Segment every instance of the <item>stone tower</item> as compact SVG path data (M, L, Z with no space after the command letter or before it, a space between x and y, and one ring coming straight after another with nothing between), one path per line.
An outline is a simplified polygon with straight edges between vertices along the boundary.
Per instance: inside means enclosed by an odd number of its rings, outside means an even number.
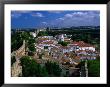
M61 37L61 41L64 41L64 37L62 33Z

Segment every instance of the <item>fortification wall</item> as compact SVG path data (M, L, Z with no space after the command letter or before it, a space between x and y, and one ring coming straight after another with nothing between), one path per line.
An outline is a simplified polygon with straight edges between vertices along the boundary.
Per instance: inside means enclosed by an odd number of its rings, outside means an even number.
M23 41L23 45L17 50L15 52L16 58L22 58L20 57L25 56L25 41Z
M11 76L14 77L22 76L22 66L20 64L20 58L23 56L25 56L25 41L23 41L23 45L17 50L11 53L13 54L10 55L15 56L16 60L16 62L12 65L11 70Z

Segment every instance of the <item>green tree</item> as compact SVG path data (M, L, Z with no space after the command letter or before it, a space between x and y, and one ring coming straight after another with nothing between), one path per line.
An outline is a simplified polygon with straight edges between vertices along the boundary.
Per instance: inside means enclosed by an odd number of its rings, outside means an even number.
M28 46L29 50L29 51L34 52L36 51L35 46L36 45L32 44Z
M29 37L30 39L32 35L29 34L29 32L24 31L26 32L17 32L12 35L11 36L11 52L16 50L20 48L22 46L23 42L24 39L26 42L29 41ZM30 42L32 42L31 40Z
M53 63L49 61L47 61L46 65L45 63L46 70L47 70L49 75L52 76L60 76L62 71L62 70L56 62L53 62Z
M30 38L28 41L28 43L29 45L35 43L35 38Z
M68 44L68 42L60 41L57 43L60 44L63 46L67 46Z
M88 75L91 77L99 77L100 75L100 60L98 59L94 60L89 60L88 63Z
M41 75L42 77L46 77L49 76L45 66L43 68L42 66Z
M23 43L23 39L21 37L21 33L16 33L12 35L11 38L11 52L17 50L20 46L21 48L21 46Z
M38 36L47 36L48 34L48 32L44 31L40 31L38 34Z
M37 77L44 76L48 76L48 72L47 72L45 67L41 67L41 65L37 63L34 59L28 56L25 56L20 59L22 67L22 76L25 77Z
M15 56L12 56L11 59L11 67L13 64L14 63L16 62L16 60Z
M25 32L27 31L23 32L22 31L21 38L24 40L28 40L31 35L30 36L29 32Z
M24 77L26 77L37 76L38 74L37 73L38 69L38 65L32 58L28 56L25 56L20 59L22 67L22 72Z

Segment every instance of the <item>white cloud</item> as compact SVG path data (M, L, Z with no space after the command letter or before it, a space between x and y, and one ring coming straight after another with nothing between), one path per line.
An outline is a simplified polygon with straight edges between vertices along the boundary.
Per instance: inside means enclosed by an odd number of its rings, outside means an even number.
M72 13L73 16L78 17L83 17L88 15L88 13L86 12L76 12Z
M73 17L80 18L85 18L88 17L86 18L92 17L93 18L95 16L99 16L99 12L95 11L83 11L81 12L76 12L70 13L65 15L65 18L75 18Z
M61 26L77 26L82 25L80 26L87 25L99 25L100 23L100 12L96 11L75 11L77 12L73 12L65 14L64 16L56 19L57 20L52 22L55 24Z
M47 22L42 22L43 24L47 24Z
M12 11L11 16L17 18L23 15L24 14L28 14L34 17L44 17L43 14L42 14L38 12L35 13L35 12L27 10L15 10L17 11Z
M18 18L22 15L19 13L12 13L11 16L13 18Z
M86 12L75 12L67 14L64 16L67 18L77 17L81 17L80 18L88 15L88 13Z
M69 18L73 17L73 14L66 14L65 17Z
M20 18L18 17L22 16L22 14L31 13L32 11L20 10L15 10L11 12L11 17L16 18Z
M43 14L36 12L38 13L32 13L31 16L36 17L44 17Z
M64 20L64 18L57 18L59 19L55 19L59 21L60 20Z

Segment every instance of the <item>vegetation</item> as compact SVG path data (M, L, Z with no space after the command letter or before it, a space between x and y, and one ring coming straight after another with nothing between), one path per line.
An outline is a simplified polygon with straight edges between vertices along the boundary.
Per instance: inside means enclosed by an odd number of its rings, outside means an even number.
M47 70L49 75L54 76L60 76L62 71L62 70L57 63L54 62L54 63L48 61L45 65L46 66L46 70Z
M28 50L28 52L29 56L33 56L35 51L36 51L35 44L35 38L30 35L30 37L27 44Z
M87 30L83 29L82 30L80 29L75 29L73 30L69 29L63 30L65 29L61 30L51 30L47 32L49 36L50 35L55 36L55 35L62 34L72 35L71 39L74 41L83 41L87 43L94 44L100 44L100 29L85 29Z
M28 38L28 43L29 45L35 43L35 37L34 39L31 35L29 39Z
M27 31L23 32L14 32L16 33L12 34L11 41L11 51L14 51L18 49L22 46L23 42L24 39L26 42L26 47L28 47L29 55L32 55L30 56L34 55L34 53L36 50L34 42L35 44L35 39L31 34L30 36L29 32L25 32Z
M48 36L48 33L45 31L40 31L38 34L38 36Z
M100 77L100 60L89 60L88 63L88 76L91 77Z
M63 46L67 46L68 42L60 41L57 43L60 44Z
M14 51L21 47L23 43L23 40L28 41L30 37L30 36L29 32L15 32L15 33L11 35L11 51Z
M44 77L49 76L60 76L61 72L61 70L58 64L50 62L48 62L43 66L42 66L39 64L32 58L28 56L25 56L20 59L22 67L22 73L23 71L22 76L25 77L37 77L35 76L39 77L43 77L42 76Z
M91 77L99 77L100 75L100 58L95 59L97 60L89 60L87 61L88 69L88 76ZM76 66L76 68L80 68L81 70L81 67L85 66L85 61L81 61L83 62L80 62L80 64Z
M47 73L46 70L39 65L41 64L37 64L35 60L28 56L24 56L26 57L23 57L20 59L22 67L22 73L23 71L22 75L23 73L23 77L29 77L40 76L44 76L45 75L46 77Z
M12 33L11 42L11 51L15 51L16 50L23 44L23 40L27 41L26 42L26 46L28 47L28 54L29 56L25 56L20 59L22 67L22 74L23 72L22 76L25 77L39 77L56 76L54 77L58 76L61 76L62 69L60 67L56 62L52 62L48 61L48 62L42 65L43 64L39 64L32 58L30 56L33 56L35 51L36 51L35 45L34 43L36 42L34 37L33 36L28 33L30 32L17 32L13 34ZM92 44L96 46L96 50L100 51L100 31L99 29L89 30L54 30L54 31L47 29L49 31L40 31L38 34L38 36L45 36L50 35L54 36L59 34L63 34L72 35L71 39L74 41L84 41L88 43ZM100 60L88 60L88 75L91 77L95 77L100 76ZM57 43L60 44L63 46L67 46L68 44L68 42L61 41ZM75 67L81 68L81 66L84 66L85 61L83 61L77 66ZM14 56L11 59L11 66L15 61L16 63L16 60ZM71 75L73 76L79 76L79 74L77 70L76 72ZM43 54L40 54L39 57L41 60ZM44 49L48 49L47 45L46 47L45 45ZM69 72L66 72L67 76ZM99 57L98 59L100 59Z
M11 59L11 67L13 64L14 63L16 62L16 60L15 56L12 56Z
M29 51L34 52L36 51L35 46L34 44L31 44L28 46L29 50Z
M16 33L12 35L11 38L11 51L14 51L18 49L23 43L23 39L21 38L21 34L20 33Z

